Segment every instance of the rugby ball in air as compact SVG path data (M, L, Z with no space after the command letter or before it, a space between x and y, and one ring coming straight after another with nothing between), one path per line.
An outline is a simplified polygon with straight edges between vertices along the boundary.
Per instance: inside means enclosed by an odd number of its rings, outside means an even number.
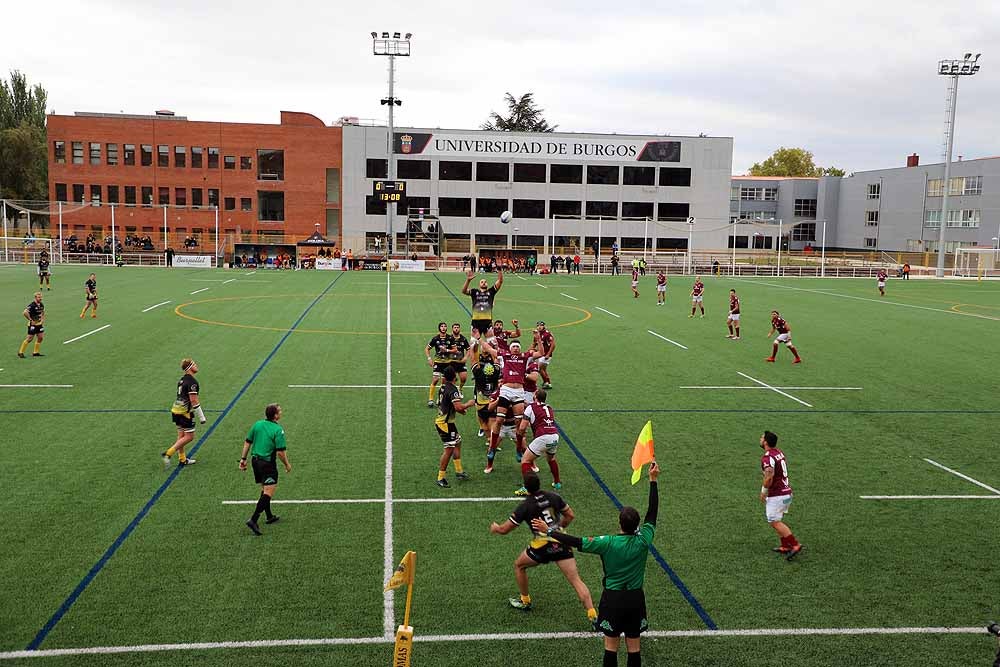
M502 212L500 216L500 221L504 224L509 224L512 219L512 215L511 211L507 210Z

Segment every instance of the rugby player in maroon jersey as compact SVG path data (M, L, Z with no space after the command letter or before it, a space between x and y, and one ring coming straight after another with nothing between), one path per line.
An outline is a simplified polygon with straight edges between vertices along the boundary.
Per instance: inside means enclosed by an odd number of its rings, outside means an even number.
M765 506L766 519L779 536L781 544L772 550L783 555L790 561L802 551L803 547L797 540L790 529L782 520L792 501L792 491L788 478L787 462L784 453L777 447L778 435L766 430L760 438L760 447L765 451L760 460L763 481L759 496L761 501Z
M740 340L740 300L736 293L735 289L730 289L730 298L729 313L727 319L727 324L729 331L727 338L735 340ZM735 327L735 336L734 334Z
M791 341L790 328L785 320L779 314L775 309L771 313L771 329L768 335L768 338L777 331L778 335L773 342L772 355L764 360L770 362L775 362L779 344L785 344L794 356L793 365L803 362Z
M703 299L704 285L699 276L697 276L692 287L691 295L692 303L691 313L688 318L693 318L695 314L696 309L700 307L701 313L701 318L704 318L705 314L703 303Z
M490 449L495 450L499 441L500 427L506 419L508 414L512 414L516 421L520 419L525 407L524 402L524 385L529 361L540 356L537 351L522 352L520 340L510 340L507 353L502 353L487 342L482 343L484 350L501 360L501 381L500 394L497 406L497 415L490 439ZM523 435L516 440L518 452L517 458L520 462L523 446Z
M504 353L508 352L508 341L514 338L519 338L521 335L517 319L513 319L511 323L515 326L513 330L508 330L504 329L504 322L501 320L496 320L493 324L492 330L486 341L491 343L500 353Z
M547 389L551 388L551 382L547 369L551 361L552 356L556 347L556 342L551 332L547 329L544 321L539 320L533 333L535 341L533 347L542 354L537 361L538 369L543 381L543 388Z
M521 462L522 476L525 477L530 473L538 471L533 461L544 453L547 458L548 464L553 477L552 487L557 490L561 489L561 483L556 455L559 436L555 423L554 412L550 405L546 405L547 392L543 389L537 389L534 393L533 400L525 409L523 418L518 426L519 433L523 434L530 423L532 429L533 439L527 447ZM521 496L529 495L523 484L514 494Z
M637 267L632 269L632 274L631 287L634 297L635 298L639 298L638 284L639 274L639 270Z
M884 269L880 269L877 274L877 287L881 296L885 296L885 289L886 281L888 276L886 271Z
M667 277L664 271L662 269L657 272L656 280L657 302L657 306L661 305L665 305L665 298L667 287Z

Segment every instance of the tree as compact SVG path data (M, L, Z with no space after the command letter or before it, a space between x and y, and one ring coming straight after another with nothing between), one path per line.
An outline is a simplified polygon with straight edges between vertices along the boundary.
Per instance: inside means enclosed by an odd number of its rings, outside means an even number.
M780 147L768 158L760 163L754 163L749 170L749 175L756 176L794 177L845 176L845 170L834 167L825 168L815 165L812 153L802 148L790 148Z
M40 84L30 88L26 76L16 70L11 72L9 82L0 78L0 198L19 200L48 200L47 149L45 125L46 119L47 92Z
M489 120L480 127L484 130L499 131L552 132L559 126L550 126L542 114L544 110L537 107L531 92L526 93L519 98L515 98L511 93L507 92L505 98L509 114L504 116L494 111L489 115Z

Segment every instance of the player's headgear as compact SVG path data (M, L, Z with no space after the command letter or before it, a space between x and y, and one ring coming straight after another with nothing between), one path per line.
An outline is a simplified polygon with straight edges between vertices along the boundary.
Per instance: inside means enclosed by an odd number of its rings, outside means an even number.
M772 432L766 430L763 435L764 440L768 446L772 448L776 447L778 440L778 436Z
M545 326L545 322L541 320L540 320L536 322L536 326Z
M537 493L541 487L539 477L533 473L529 473L524 476L524 486L527 491L532 494Z
M515 346L516 346L519 351L521 349L521 345L520 341L516 340L514 340L509 343L508 347L512 350L513 350Z
M638 510L630 506L625 506L620 510L619 521L620 527L623 533L628 534L633 534L639 529L639 515Z
M184 358L181 362L181 369L186 372L194 364L194 360L190 358Z

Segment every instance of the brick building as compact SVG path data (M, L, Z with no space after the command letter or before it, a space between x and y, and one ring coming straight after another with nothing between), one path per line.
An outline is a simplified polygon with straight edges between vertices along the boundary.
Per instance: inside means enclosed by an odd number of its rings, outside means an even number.
M50 200L75 203L84 202L91 205L64 216L64 235L108 234L112 225L109 204L115 204L115 223L119 234L150 236L158 249L162 247L166 225L171 245L190 235L196 237L205 250L214 242L215 211L218 207L220 235L239 241L262 242L279 237L303 237L315 232L317 223L321 232L339 243L341 231L341 200L342 128L326 125L312 114L282 111L278 125L191 121L168 112L145 115L83 113L47 116Z

